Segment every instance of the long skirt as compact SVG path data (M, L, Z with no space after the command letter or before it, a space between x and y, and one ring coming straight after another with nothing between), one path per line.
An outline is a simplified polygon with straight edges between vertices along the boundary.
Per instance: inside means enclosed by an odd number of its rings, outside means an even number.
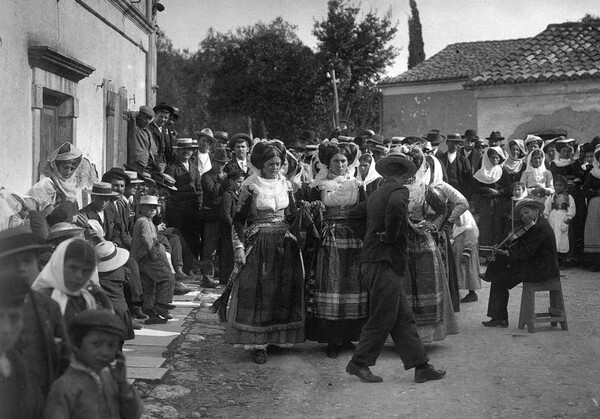
M448 282L442 258L435 241L430 233L422 231L418 233L410 228L408 235L408 273L404 278L404 288L414 313L419 334L424 342L445 339L446 335L459 333L452 305Z
M594 197L589 200L588 206L587 217L585 225L584 246L584 252L587 254L596 254L594 257L600 252L600 197Z
M322 242L318 250L315 271L314 284L309 284L308 294L307 339L324 343L342 343L360 340L360 333L368 317L368 289L365 282L361 280L360 265L360 256L362 242L344 219L343 220L325 221L322 231Z
M477 239L472 229L467 229L454 238L453 248L455 261L458 269L458 279L459 289L466 290L477 290L481 289L481 280L479 276L480 269L478 245ZM463 262L463 255L468 255L467 261Z
M304 280L304 272L301 254L296 239L289 231L289 225L283 222L256 224L252 226L246 241L246 263L239 271L234 280L224 339L226 343L258 348L264 347L268 344L289 344L300 343L305 340L305 322L303 286Z

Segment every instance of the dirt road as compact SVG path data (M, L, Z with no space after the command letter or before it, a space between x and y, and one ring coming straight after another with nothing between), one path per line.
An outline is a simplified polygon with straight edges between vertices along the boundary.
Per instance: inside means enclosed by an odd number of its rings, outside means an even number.
M570 331L541 327L533 334L517 328L521 286L512 290L509 307L510 325L508 329L490 329L480 326L486 312L489 284L485 283L478 302L463 304L457 316L461 333L426 347L433 364L448 371L446 379L422 384L413 383L413 371L405 371L392 345L387 345L372 372L385 378L381 384L365 384L343 372L352 353L343 351L337 359L326 358L323 345L309 343L271 353L265 365L255 365L249 352L222 343L222 327L205 307L195 311L188 319L186 332L169 348L168 363L172 370L161 383L136 383L145 398L147 409L146 418L196 418L200 417L245 418L361 418L369 417L432 418L540 417L545 418L570 417L600 417L600 274L576 269L566 270L563 282ZM546 299L537 294L538 307L545 307ZM208 304L215 295L208 294L203 296Z

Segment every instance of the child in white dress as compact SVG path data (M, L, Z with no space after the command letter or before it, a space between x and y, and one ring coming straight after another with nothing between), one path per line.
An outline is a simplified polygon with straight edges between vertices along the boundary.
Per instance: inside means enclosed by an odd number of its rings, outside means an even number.
M570 245L569 242L569 223L575 217L576 211L575 203L573 197L567 193L567 179L561 175L557 175L554 179L554 184L555 192L546 198L544 215L548 218L548 222L552 227L555 234L557 246L558 256L561 267L569 260Z

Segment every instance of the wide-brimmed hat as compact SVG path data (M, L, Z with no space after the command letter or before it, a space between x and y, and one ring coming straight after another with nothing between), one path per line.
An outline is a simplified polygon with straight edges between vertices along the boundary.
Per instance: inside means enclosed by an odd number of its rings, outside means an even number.
M37 241L29 225L23 225L21 226L0 231L0 258L26 251L51 251L53 247L41 243Z
M144 166L138 162L133 162L130 164L123 164L123 167L128 171L132 171L136 173L138 177L141 181L141 183L148 183L152 185L156 185L156 182L152 178L151 174L147 171L145 166ZM135 183L140 183L139 181Z
M403 153L397 151L393 151L388 154L376 162L375 168L378 173L385 177L396 175L400 172L407 172L409 176L413 176L416 173L417 169L413 162Z
M536 142L538 143L540 148L541 148L544 146L544 142L542 138L541 137L530 134L528 134L524 140L524 145L526 146L531 143Z
M529 198L524 198L526 199L518 200L513 210L513 220L518 216L521 209L525 207L530 207L538 209L542 213L544 212L545 206L544 202Z
M194 133L200 137L202 136L207 137L212 140L214 141L218 141L214 138L213 131L209 128L203 128L201 131Z
M366 141L370 148L378 145L384 145L384 137L378 134L374 134L373 136L367 139L367 141Z
M137 205L145 205L162 206L162 205L159 201L158 196L154 195L142 195Z
M51 241L63 237L73 237L80 236L84 234L84 229L73 224L68 222L60 222L55 224L51 227L46 241Z
M448 141L464 143L465 141L465 139L458 133L447 134L446 140L448 143Z
M503 137L499 131L492 131L489 137L487 137L485 138L489 141L501 141L505 139L505 137Z
M249 150L252 146L253 141L249 134L241 133L237 133L230 138L228 142L228 147L232 150L234 149L236 144L241 140L242 140L246 141Z
M128 177L130 181L130 183L135 184L145 183L144 182L144 181L138 178L138 176L137 172L133 171L125 170L125 173Z
M474 141L473 145L479 145L483 147L484 148L489 147L489 144L486 144L484 140L482 139L478 139Z
M560 137L556 139L555 143L555 147L557 151L559 151L563 148L567 146L571 146L575 151L577 144L576 140L572 138L568 139L564 137Z
M176 145L175 145L171 148L178 149L183 149L198 148L198 144L194 145L194 142L192 138L178 138L177 141Z
M433 146L441 144L445 139L445 136L440 134L439 130L430 130L423 138L427 141Z
M477 131L473 129L467 129L464 134L463 137L466 141L471 142L475 142L473 141L479 140L479 138L477 134Z
M315 132L310 130L303 130L299 136L298 139L299 140L306 143L311 144L316 144L317 142L317 136Z
M112 271L124 265L129 260L129 252L125 249L117 247L113 242L107 241L103 241L95 246L95 252L98 259L97 270L100 272L107 272Z
M167 174L163 173L153 173L152 175L152 179L159 185L168 188L168 189L176 191L177 189L175 186L176 183L175 179L171 176Z
M354 141L354 137L339 135L337 138L338 142L353 143Z
M372 137L376 134L375 133L373 130L369 129L363 129L365 130L361 130L357 135L357 137L361 137L367 139Z
M219 147L218 147L213 150L213 152L211 156L210 156L212 161L221 162L221 163L225 163L229 160L226 152L223 148Z
M229 136L227 132L221 131L215 131L214 134L214 138L218 140L219 142L223 143L227 143L229 140Z
M117 196L118 194L112 190L112 187L110 183L104 182L94 182L91 190L83 190L86 192L91 195L104 196Z
M303 152L304 151L306 150L306 145L302 142L298 140L294 140L288 147L288 149L290 149Z
M153 110L156 113L163 110L167 111L171 115L175 113L175 109L171 106L163 102L154 107Z

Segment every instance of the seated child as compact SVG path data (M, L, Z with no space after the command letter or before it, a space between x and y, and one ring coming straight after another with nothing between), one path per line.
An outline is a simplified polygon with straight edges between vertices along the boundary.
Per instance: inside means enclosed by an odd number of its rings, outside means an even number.
M19 419L40 418L43 410L43 400L39 386L29 368L39 368L39 365L30 365L14 347L20 336L23 326L23 308L25 299L29 292L29 287L26 282L18 278L3 273L0 279L0 323L1 327L0 340L0 418L15 418Z
M152 221L160 204L157 196L145 195L140 198L139 207L140 215L134 226L132 241L131 255L139 264L143 290L143 312L150 317L144 324L156 324L165 323L171 317L168 312L168 304L172 301L175 279L171 269L165 248L159 241L157 228Z
M568 184L567 179L561 175L557 175L554 180L555 193L547 197L545 203L545 208L544 213L555 234L559 261L562 267L569 259L569 253L570 249L569 238L569 224L576 214L576 207L573 197L567 192Z
M45 407L45 417L49 419L126 419L136 419L142 417L143 407L139 396L127 381L125 360L119 348L125 332L122 322L118 316L106 310L86 310L78 315L73 321L70 328L74 354L68 369L52 386ZM110 365L116 358L116 366Z
M244 173L238 170L232 170L227 174L227 178L224 185L226 189L221 197L219 211L219 246L218 250L219 258L219 282L222 284L227 284L234 265L233 248L232 234L233 222L237 209L237 205L239 198L239 190L246 177Z
M100 285L109 299L115 312L121 319L126 332L123 340L130 340L135 338L134 330L131 313L128 308L124 293L124 285L126 281L125 269L124 267L129 258L129 252L122 248L117 248L113 242L104 241L95 246L95 251L99 262L97 266L99 277Z

